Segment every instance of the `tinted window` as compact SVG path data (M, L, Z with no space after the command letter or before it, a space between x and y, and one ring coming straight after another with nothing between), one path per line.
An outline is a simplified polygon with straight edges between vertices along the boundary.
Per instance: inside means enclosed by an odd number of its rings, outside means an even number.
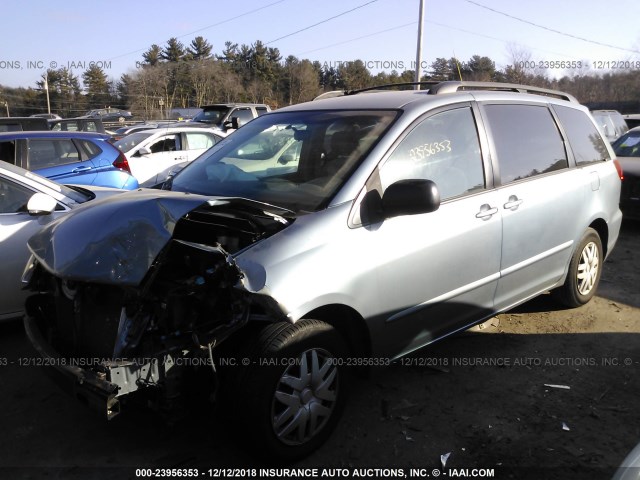
M181 150L179 139L179 135L169 135L161 137L155 141L148 147L152 153L156 153L174 151Z
M262 115L266 113L268 113L266 107L256 107L256 111L258 116Z
M0 142L0 160L13 164L15 164L15 152L16 150L15 145L15 141L11 140L12 141L6 141Z
M526 105L487 105L485 107L496 150L502 185L515 181L569 167L562 139L554 120L548 109L544 106Z
M438 187L442 200L483 189L485 185L483 168L478 137L471 108L459 108L434 115L424 120L404 138L380 170L380 180L383 191L391 184L402 179L428 179L434 181Z
M603 139L597 129L585 113L581 111L571 108L559 106L553 106L563 126L566 133L577 164L579 165L608 159L609 155Z
M30 139L28 145L28 170L36 170L80 161L80 159L78 151L72 141L68 139Z
M26 211L26 206L30 198L34 192L20 185L0 177L0 214L7 213L17 213L21 211Z

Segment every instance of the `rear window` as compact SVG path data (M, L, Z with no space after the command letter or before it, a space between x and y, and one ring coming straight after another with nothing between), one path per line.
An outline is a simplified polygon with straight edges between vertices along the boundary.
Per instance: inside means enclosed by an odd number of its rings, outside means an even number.
M554 110L558 116L564 128L577 165L581 165L606 160L610 158L605 143L596 127L586 114L579 110L567 107L557 106L553 106Z

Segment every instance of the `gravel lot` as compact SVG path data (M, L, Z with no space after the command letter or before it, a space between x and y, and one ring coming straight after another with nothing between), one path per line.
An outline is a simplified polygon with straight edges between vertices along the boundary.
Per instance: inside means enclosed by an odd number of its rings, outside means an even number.
M547 295L533 300L474 329L425 349L404 363L376 369L368 379L356 379L342 421L327 444L310 457L290 467L327 469L400 468L410 478L410 468L421 469L425 477L438 468L447 479L464 469L493 469L495 478L578 479L609 479L628 452L640 441L639 377L640 359L640 224L624 224L621 239L606 265L598 295L589 305L573 310L560 309ZM230 440L233 423L215 424L209 414L200 410L171 428L151 412L133 407L108 424L62 393L37 367L19 366L19 359L32 356L20 323L0 323L0 376L3 388L0 403L0 478L136 478L136 468L197 468L207 478L210 470L221 467L258 468L264 466L245 452L238 443ZM442 455L447 455L446 468L442 468Z

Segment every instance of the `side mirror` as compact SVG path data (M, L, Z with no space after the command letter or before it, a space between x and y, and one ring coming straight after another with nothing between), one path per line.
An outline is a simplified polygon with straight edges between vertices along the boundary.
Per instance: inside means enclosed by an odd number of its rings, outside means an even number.
M431 180L419 179L407 179L395 182L386 189L381 200L382 207L382 211L384 218L390 218L395 216L421 214L432 212L438 209L440 205L440 197L438 189L435 183Z
M138 151L137 153L140 155L148 155L152 154L152 153L150 149L146 147L141 147Z
M27 204L27 210L30 216L42 216L50 214L54 211L58 203L54 198L44 193L38 192L33 195L29 200Z
M238 117L231 117L231 119L226 121L223 123L223 127L225 130L228 129L237 129L241 127L242 126L242 122L240 121Z

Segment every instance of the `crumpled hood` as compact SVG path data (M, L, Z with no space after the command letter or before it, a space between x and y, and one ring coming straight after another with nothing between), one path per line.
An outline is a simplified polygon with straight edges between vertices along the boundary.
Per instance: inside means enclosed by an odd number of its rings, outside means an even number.
M205 196L158 190L127 192L101 201L93 200L87 207L75 209L43 228L28 241L29 248L43 266L58 277L79 281L103 283L117 282L122 285L139 285L157 256L170 240L177 221L184 215L207 202L209 198Z

